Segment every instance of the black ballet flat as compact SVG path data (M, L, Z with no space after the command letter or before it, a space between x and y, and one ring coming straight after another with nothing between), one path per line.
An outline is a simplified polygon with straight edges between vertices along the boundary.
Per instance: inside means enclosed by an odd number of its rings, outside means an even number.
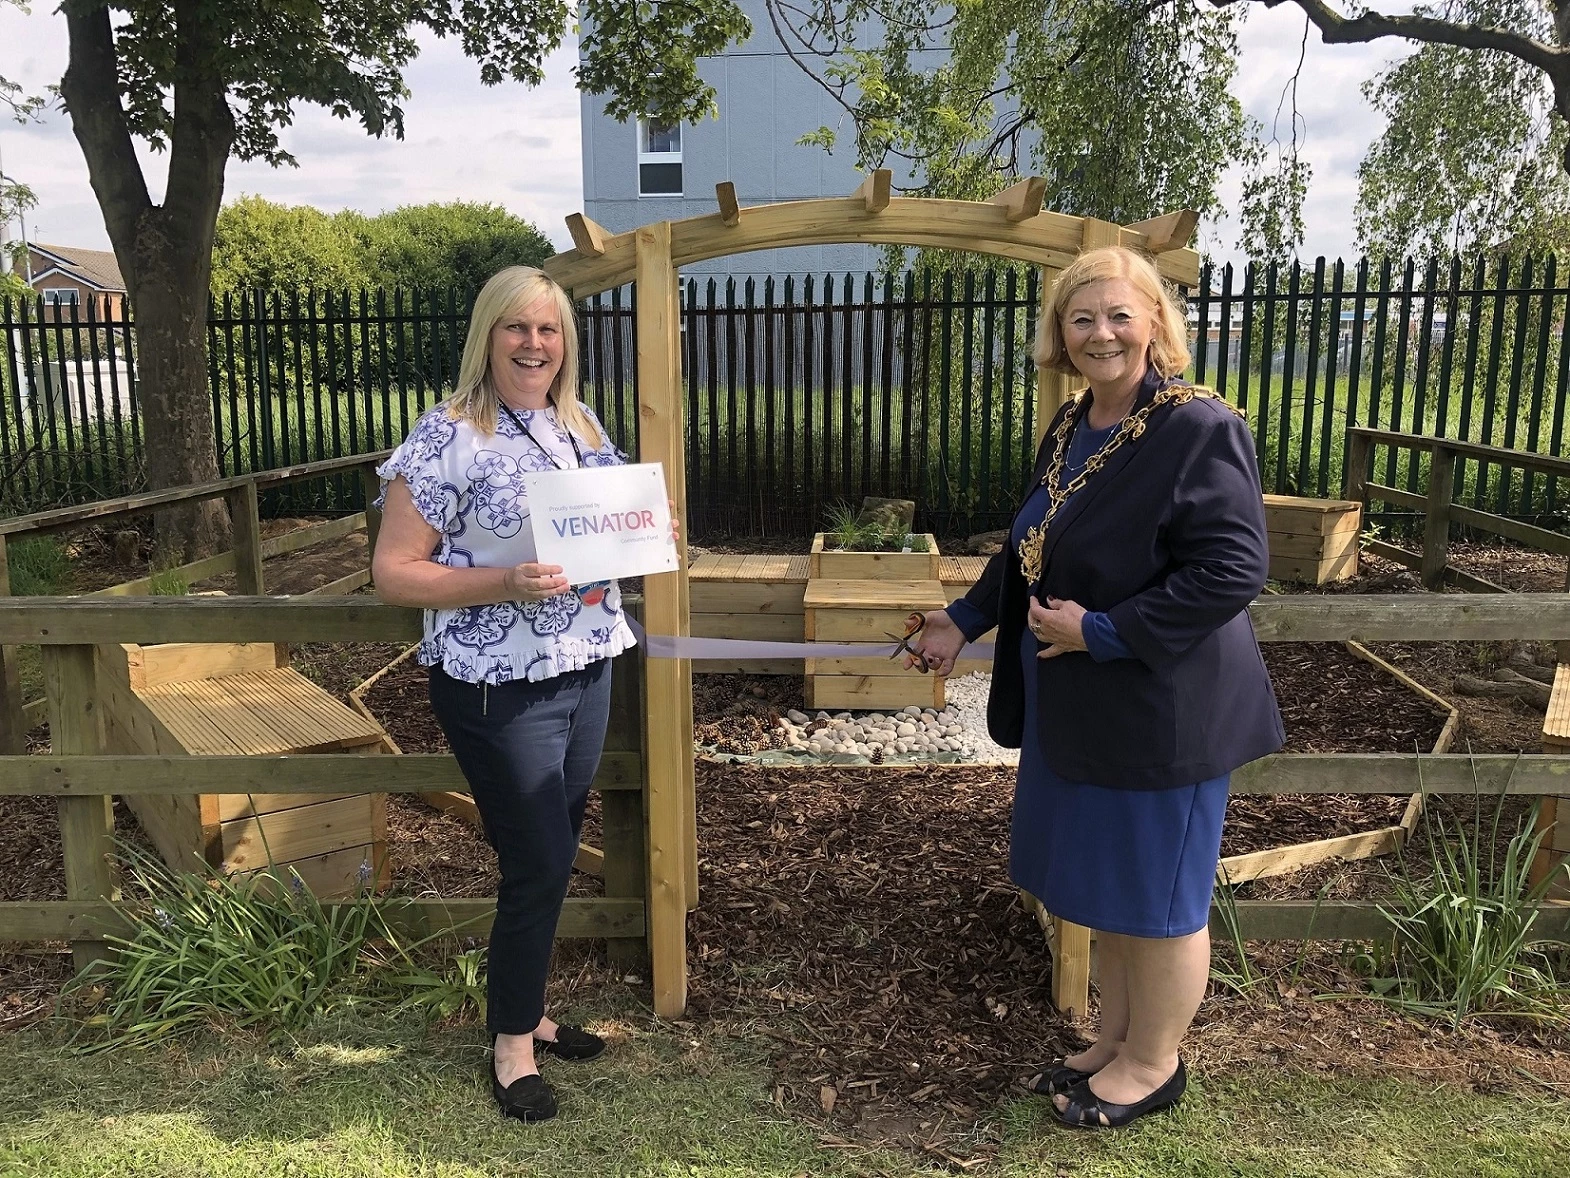
M502 1115L528 1123L544 1121L556 1117L558 1106L554 1093L548 1083L538 1073L523 1075L504 1087L495 1075L494 1059L489 1067L493 1094Z
M1088 1080L1096 1072L1079 1070L1068 1065L1061 1059L1055 1063L1044 1067L1022 1086L1035 1094L1048 1097L1064 1094Z
M1142 1116L1170 1109L1178 1103L1186 1090L1187 1082L1185 1066L1180 1060L1174 1073L1163 1085L1141 1101L1125 1105L1102 1100L1090 1089L1088 1080L1067 1093L1068 1103L1064 1109L1055 1111L1059 1121L1067 1127L1093 1130L1126 1126Z
M534 1039L537 1050L564 1060L575 1062L584 1062L596 1058L605 1051L606 1043L601 1037L573 1026L558 1025L555 1040Z

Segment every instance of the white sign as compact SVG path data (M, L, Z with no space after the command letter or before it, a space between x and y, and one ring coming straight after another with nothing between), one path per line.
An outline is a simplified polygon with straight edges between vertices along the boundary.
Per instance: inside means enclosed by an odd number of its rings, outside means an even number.
M582 585L600 581L676 570L679 564L661 463L532 472L523 476L539 564L559 565L570 584Z

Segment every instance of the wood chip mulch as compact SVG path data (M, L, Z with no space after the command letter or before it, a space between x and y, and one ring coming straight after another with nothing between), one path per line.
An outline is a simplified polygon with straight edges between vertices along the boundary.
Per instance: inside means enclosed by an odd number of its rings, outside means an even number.
M695 1013L769 1016L763 1032L775 1038L776 1104L864 1133L923 1147L967 1125L1033 1065L1074 1048L1049 1001L1048 972L1039 929L1007 880L1007 838L1013 771L938 767L903 770L840 769L823 778L800 770L702 764L697 768L701 903L690 919L690 995Z

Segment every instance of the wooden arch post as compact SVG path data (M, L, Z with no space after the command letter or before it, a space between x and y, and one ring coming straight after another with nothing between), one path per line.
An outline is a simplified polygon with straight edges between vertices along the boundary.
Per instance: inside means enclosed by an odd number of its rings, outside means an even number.
M679 267L716 257L757 250L816 244L894 244L987 254L1041 266L1043 309L1055 278L1083 249L1119 243L1151 252L1163 277L1188 286L1198 282L1199 258L1187 245L1198 215L1186 210L1127 227L1041 210L1045 181L1029 177L987 202L893 197L888 171L871 173L852 196L742 207L730 182L717 185L714 214L613 234L578 213L566 218L575 248L546 261L545 269L577 300L630 283L635 285L640 460L662 462L679 516L686 517L684 410L681 385ZM646 716L647 827L647 926L656 1013L676 1017L686 1006L686 913L698 903L691 666L686 660L650 659L647 663ZM1088 1009L1089 931L1055 919L1053 999L1062 1010L1081 1016ZM685 636L690 630L685 532L677 572L645 578L645 624L651 634ZM1038 436L1075 385L1060 374L1038 373Z

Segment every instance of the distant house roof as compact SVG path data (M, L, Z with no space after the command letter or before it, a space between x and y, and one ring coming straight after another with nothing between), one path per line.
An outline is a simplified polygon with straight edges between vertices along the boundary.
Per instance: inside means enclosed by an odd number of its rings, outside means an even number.
M101 291L125 293L127 288L113 252L36 243L28 243L31 250L54 264L34 277L35 281L56 272L76 279Z

